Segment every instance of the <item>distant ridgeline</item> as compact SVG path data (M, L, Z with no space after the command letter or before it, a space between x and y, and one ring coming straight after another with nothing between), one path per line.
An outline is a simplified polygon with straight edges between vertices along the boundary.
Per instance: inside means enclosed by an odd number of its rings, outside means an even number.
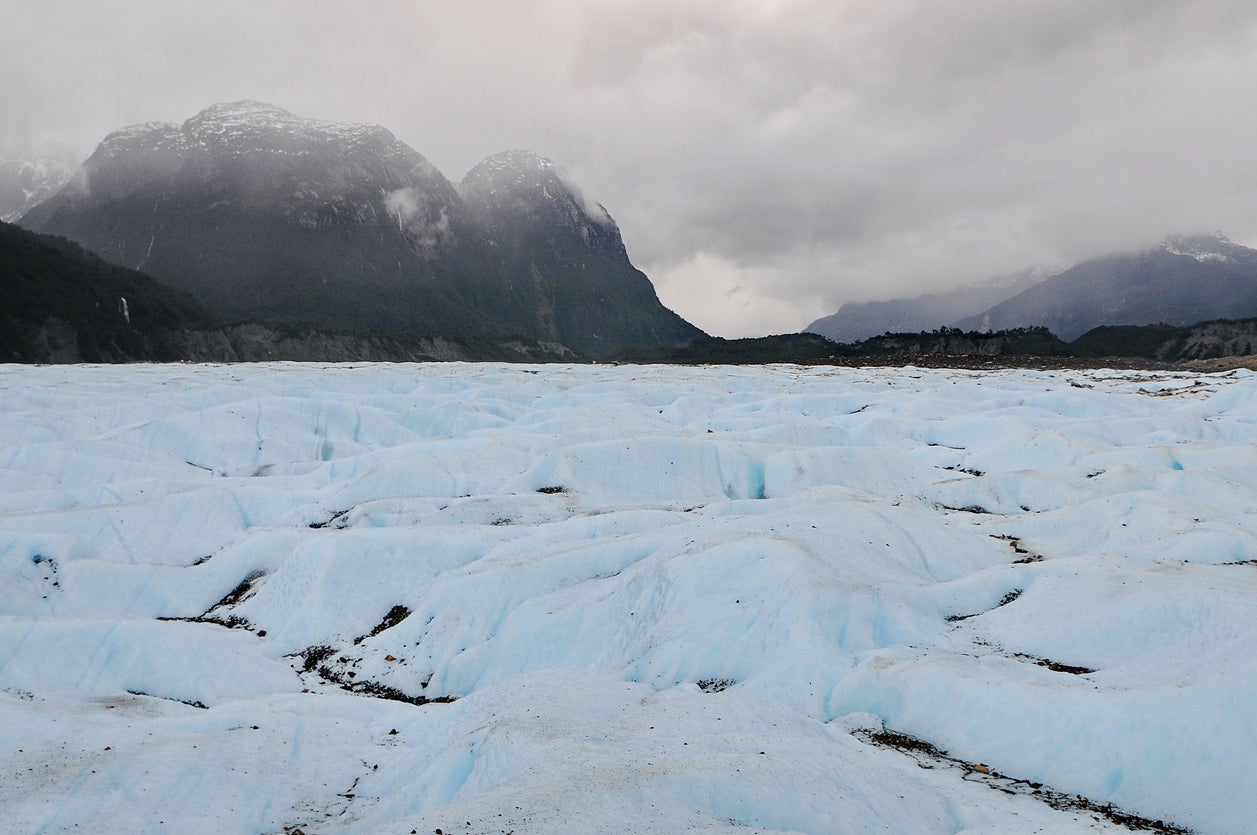
M20 217L24 227L73 239L111 263L142 270L164 284L187 292L222 322L259 325L272 332L261 341L291 358L393 358L542 358L601 357L632 346L676 346L704 334L660 303L650 282L629 260L617 226L601 205L587 200L555 164L531 152L511 151L488 157L455 186L421 155L380 126L334 124L308 119L254 101L212 106L180 125L151 123L110 133L64 188ZM292 342L294 328L300 334L340 334L337 346Z
M1026 271L950 292L881 302L845 304L834 314L818 319L805 329L839 342L853 342L888 332L914 332L949 326L964 331L1004 331L1018 328L1044 327L1065 340L1074 340L1096 327L1163 323L1183 327L1203 321L1257 317L1257 250L1239 245L1217 232L1204 235L1170 235L1156 246L1142 251L1118 253L1086 261L1066 269L1052 267Z
M945 357L980 359L1052 358L1090 360L1125 358L1170 363L1190 360L1253 355L1257 340L1257 319L1207 321L1184 327L1161 324L1141 326L1100 326L1067 344L1042 326L991 332L968 331L947 327L921 333L888 333L853 343L837 343L810 332L748 339L701 338L679 348L624 352L616 358L622 361L688 364L750 364L789 362L813 364L906 363L918 359Z
M973 356L1023 356L1101 358L1138 358L1165 362L1252 355L1257 341L1257 318L1240 320L1218 320L1181 327L1164 324L1136 326L1099 326L1068 343L1061 340L1044 327L1019 328L992 332L963 331L958 328L942 328L933 332L907 335L888 334L843 347L848 355L871 356L882 354L943 354Z

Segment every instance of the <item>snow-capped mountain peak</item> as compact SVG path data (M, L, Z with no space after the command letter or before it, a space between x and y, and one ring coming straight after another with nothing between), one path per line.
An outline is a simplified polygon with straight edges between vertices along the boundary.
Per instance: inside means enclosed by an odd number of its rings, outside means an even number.
M213 104L207 107L190 120L241 121L254 121L263 120L287 122L298 121L309 121L273 104L248 99L231 102L222 102Z
M274 105L250 100L213 104L177 126L170 122L153 121L125 127L108 135L93 156L94 167L114 158L138 151L161 154L209 153L214 156L227 158L260 153L276 157L306 155L325 151L337 154L350 153L356 148L368 145L387 152L400 144L390 132L381 126L369 124L342 124L301 117Z
M1214 260L1219 261L1230 261L1236 245L1220 231L1214 231L1210 233L1193 235L1175 234L1168 235L1160 245L1160 249L1170 254L1188 256L1200 261Z
M214 104L184 122L182 126L183 134L204 144L209 141L236 142L263 134L278 134L320 142L354 143L368 137L378 137L390 142L396 141L391 133L379 125L329 122L298 116L275 105L249 100Z
M513 149L491 155L472 168L460 184L460 190L472 199L499 208L509 202L525 202L558 206L571 216L573 221L578 221L582 213L585 219L608 229L616 229L613 219L601 204L587 199L566 170L547 158L529 150Z
M546 178L556 176L556 167L553 161L532 151L521 149L509 149L489 156L476 165L467 175L467 180L482 181L495 187L510 186L527 186Z
M14 222L28 210L52 195L70 179L74 169L72 161L67 154L44 156L35 153L0 153L0 222Z

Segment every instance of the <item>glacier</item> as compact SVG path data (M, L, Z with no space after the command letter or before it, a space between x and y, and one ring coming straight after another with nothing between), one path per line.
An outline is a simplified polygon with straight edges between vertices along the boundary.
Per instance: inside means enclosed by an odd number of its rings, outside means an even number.
M887 368L278 363L252 365L0 366L0 830L7 832L881 832L954 833L1127 831L1122 813L1153 831L1251 832L1257 721L1257 374Z

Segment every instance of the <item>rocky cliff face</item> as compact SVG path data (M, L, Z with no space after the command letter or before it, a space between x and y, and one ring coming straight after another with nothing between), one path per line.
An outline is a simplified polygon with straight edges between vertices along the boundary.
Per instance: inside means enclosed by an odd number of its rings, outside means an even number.
M1249 356L1255 353L1254 348L1257 344L1257 320L1228 320L1200 323L1189 328L1173 358L1177 360L1200 359L1235 356Z
M1080 337L1071 344L1080 355L1101 357L1114 356L1134 356L1173 362L1253 355L1257 342L1257 319L1203 321L1183 328L1164 324L1138 326L1100 326Z
M626 346L676 345L702 335L701 331L661 305L647 277L631 265L617 225L601 205L588 201L553 162L531 152L515 150L493 155L472 169L459 186L468 210L489 238L501 258L504 283L502 305L518 311L526 320L525 333L551 333L559 340L593 357L606 356Z
M180 125L150 123L118 131L106 138L69 185L22 218L26 227L70 237L112 262L148 272L164 283L188 291L223 319L306 324L325 329L454 337L506 337L569 340L591 354L624 346L623 340L681 340L698 331L658 304L648 280L630 266L611 218L586 212L575 190L560 184L550 164L534 156L499 155L476 167L460 191L418 153L380 126L335 124L304 118L256 101L213 106Z

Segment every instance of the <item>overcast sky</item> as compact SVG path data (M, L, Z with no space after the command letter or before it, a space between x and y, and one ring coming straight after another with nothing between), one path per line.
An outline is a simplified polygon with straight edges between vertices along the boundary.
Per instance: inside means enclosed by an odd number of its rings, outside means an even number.
M155 120L181 122L211 103L252 97L316 119L381 123L456 181L483 156L508 148L529 148L555 160L618 221L632 260L651 277L665 303L710 333L738 336L794 331L845 303L927 293L1044 263L1068 263L1109 250L1153 243L1169 232L1221 230L1240 243L1257 244L1257 4L1248 0L645 0L211 0L0 0L0 145L64 143L84 158L107 132L127 124Z

